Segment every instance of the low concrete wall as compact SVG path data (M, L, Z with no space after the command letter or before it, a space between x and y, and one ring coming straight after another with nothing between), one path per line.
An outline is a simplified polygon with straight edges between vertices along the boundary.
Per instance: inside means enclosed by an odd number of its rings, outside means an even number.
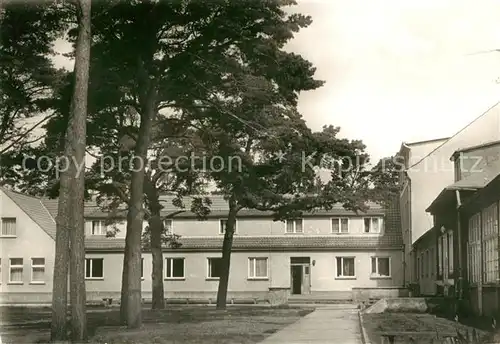
M373 313L396 312L411 313L424 313L428 311L429 307L426 298L407 298L400 298L382 299L377 302L370 307L365 310L364 309L364 313L372 314Z
M408 290L405 288L392 287L370 288L364 288L352 287L352 297L354 301L366 301L372 299L397 298L404 297L408 297Z

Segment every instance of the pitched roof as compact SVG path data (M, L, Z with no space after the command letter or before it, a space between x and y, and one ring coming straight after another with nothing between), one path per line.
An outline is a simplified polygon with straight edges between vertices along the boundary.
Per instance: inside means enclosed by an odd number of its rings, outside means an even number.
M0 187L1 191L15 203L19 207L53 239L55 240L56 234L56 226L55 219L44 205L41 200L41 199L23 194Z
M443 146L445 145L454 138L458 136L460 133L464 132L467 128L471 127L474 123L478 121L482 118L487 116L493 110L498 106L500 105L500 102L496 102L495 104L491 106L479 116L477 117L472 121L453 135L451 137L444 141L438 146L433 150L427 154L418 161L411 166L409 167L411 168L416 166L422 162L427 158L437 151Z
M354 236L333 235L327 236L294 236L282 235L280 236L235 236L233 240L233 250L281 250L291 249L295 250L300 249L401 249L402 243L399 236L395 235L380 236L382 237L364 235ZM223 238L219 237L182 237L178 240L181 246L175 249L164 247L164 251L174 251L195 250L199 249L208 250L219 250L222 248ZM94 251L120 251L124 249L125 242L124 239L90 239L86 240L86 249Z

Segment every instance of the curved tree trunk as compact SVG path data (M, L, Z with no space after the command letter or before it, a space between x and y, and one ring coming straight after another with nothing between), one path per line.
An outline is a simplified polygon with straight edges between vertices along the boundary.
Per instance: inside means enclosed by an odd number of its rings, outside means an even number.
M90 50L90 0L82 0L78 4L79 35L76 48L75 71L75 84L72 98L71 111L65 138L65 161L68 166L61 166L60 187L58 205L58 214L56 224L56 246L53 281L51 341L64 341L67 337L68 261L71 265L71 286L72 336L75 341L85 340L87 336L85 281L84 271L85 263L83 209L84 211L84 168L81 164L85 157L87 97ZM70 238L71 240L71 256L70 253Z
M135 148L135 155L133 161L133 167L131 175L130 200L128 205L126 237L122 281L121 306L121 322L127 324L128 328L139 328L142 324L142 319L141 312L142 308L141 285L141 244L144 214L143 204L144 198L144 187L145 167L147 159L147 151L149 147L152 125L156 115L157 104L156 103L156 89L146 72L142 61L139 61L140 81L140 88L145 91L139 98L141 105L141 122Z
M230 268L230 262L233 239L235 229L236 221L236 217L239 209L233 196L229 201L229 212L225 230L223 243L222 254L222 274L220 277L217 296L217 303L216 308L220 310L226 309L228 287Z
M73 228L70 233L70 245L71 249L70 260L70 287L71 309L71 337L74 342L81 342L87 339L86 297L85 278L85 236L84 213L85 178L86 132L87 102L88 93L91 35L90 17L91 13L91 0L80 0L77 7L79 31L76 48L75 65L75 86L73 96L73 119L72 124L74 135L73 147L74 157L72 163L78 164L71 195L71 205Z

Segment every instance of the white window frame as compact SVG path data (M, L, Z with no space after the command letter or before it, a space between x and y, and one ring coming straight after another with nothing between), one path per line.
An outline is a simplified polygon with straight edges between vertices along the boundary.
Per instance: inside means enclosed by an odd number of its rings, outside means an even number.
M337 279L357 279L356 274L357 270L356 265L356 257L354 256L336 256L335 259L335 268L336 272L335 277ZM354 275L344 275L343 268L344 264L343 266L344 259L353 259L354 264L353 265L354 271ZM337 261L340 257L341 261L341 265L342 269L341 274L339 274Z
M3 277L2 272L2 260L0 256L0 285L2 284L3 280L2 275Z
M184 280L186 275L185 273L186 267L186 261L184 257L166 257L164 261L165 265L164 274L164 279L167 280ZM168 263L166 263L170 260L175 260L178 259L183 261L183 276L181 277L167 277L168 269ZM170 274L173 275L173 263L170 264L171 269Z
M9 258L9 284L24 284L24 259L19 257L11 257L13 258ZM15 268L21 268L22 276L22 280L20 281L12 281L12 269ZM20 259L22 260L22 264L18 265L13 265L12 262L13 259Z
M165 218L164 220L163 218L163 225L165 229L166 234L171 235L173 235L174 234L173 219L169 218ZM167 231L167 222L170 222L170 231Z
M105 236L107 233L107 227L104 220L92 220L91 223L91 227L90 234L93 236ZM96 221L99 225L99 234L97 234L93 233L94 229L94 224ZM104 234L103 232L104 230Z
M334 234L349 234L350 232L350 219L347 217L334 217L330 218L331 233ZM333 221L335 220L338 222L339 226L339 232L334 232L333 229ZM347 232L342 232L342 220L347 220Z
M269 277L269 262L268 257L249 257L248 260L248 279L251 280L267 280ZM256 264L257 260L265 260L266 264L266 276L256 276ZM254 267L253 271L251 271L251 261L255 261L254 262L253 268Z
M392 278L392 264L391 257L389 256L371 256L370 263L370 277L373 279L388 279ZM379 271L379 268L378 263L379 259L388 259L389 267L389 275L385 276L386 275L380 275L378 269ZM375 267L376 271L375 273L371 272L373 271L373 259L375 259L375 263L376 265Z
M104 258L96 257L92 257L90 258L85 258L85 260L84 275L86 280L103 280L104 278ZM92 269L93 261L96 260L102 260L102 275L101 277L97 277L93 276L87 277L87 273L86 275L87 269L87 265L86 261L89 260L90 260L90 273L92 273Z
M34 269L39 268L43 268L44 274L45 277L46 268L45 267L45 258L43 257L31 257L30 261L31 263L31 280L30 284L44 284L46 283L45 280L40 281L36 280L33 279L34 273ZM35 259L42 259L44 260L44 264L43 265L39 264L34 264L33 261Z
M210 274L211 268L210 270L211 264L211 260L214 259L222 259L222 257L208 257L207 260L207 279L212 280L218 280L221 278L217 277L211 277Z
M368 234L378 234L376 235L382 234L383 230L382 226L383 224L383 217L379 216L366 216L364 217L363 218L363 232L365 235ZM377 220L379 223L379 230L378 232L374 232L373 229L373 219L377 219ZM369 232L366 232L365 229L365 223L366 219L370 219L370 223Z
M448 238L447 237L448 248L448 260L449 274L453 274L454 270L454 234L452 230L451 230L447 232Z
M304 232L304 222L305 222L303 218L300 218L296 219L289 219L285 220L285 233L288 234L303 234ZM289 221L293 221L293 230L292 232L288 232L288 223ZM297 221L299 221L299 219L302 223L302 231L298 232L297 231Z
M480 272L482 263L480 259L482 246L481 243L481 212L478 212L469 218L468 249L467 255L468 257L468 278L470 283L473 284L479 283L481 281L481 277Z
M0 237L5 238L16 238L17 236L17 221L16 217L2 217L0 223ZM13 220L14 224L14 231L15 233L10 235L6 234L4 236L3 231L3 222L7 220Z
M228 220L227 218L220 218L218 222L219 224L219 235L225 235L225 230L226 224ZM235 223L234 234L237 234L238 230L238 222L236 219ZM224 225L223 227L223 223L224 221ZM223 229L224 227L224 231Z

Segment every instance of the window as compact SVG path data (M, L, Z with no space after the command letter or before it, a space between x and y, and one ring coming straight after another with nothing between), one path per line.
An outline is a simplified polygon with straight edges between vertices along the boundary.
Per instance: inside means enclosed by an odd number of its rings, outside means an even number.
M349 219L347 218L332 218L331 220L332 232L337 234L344 233L348 233L349 231Z
M421 278L424 278L425 276L425 267L424 254L422 251L421 256L420 262L421 264Z
M92 221L92 229L91 234L94 235L106 235L107 231L106 225L105 225L104 221L100 220L94 220L96 221Z
M141 258L141 279L144 279L144 258Z
M2 218L2 229L1 236L6 236L15 237L16 235L16 218L10 218L4 217L6 218Z
M268 277L268 258L266 257L262 257L260 258L249 258L249 273L248 275L249 279L267 279Z
M2 272L1 257L0 260L0 285L2 282Z
M430 276L433 277L435 272L435 249L433 246L430 250L429 265L430 272Z
M367 233L380 233L381 229L381 219L377 217L367 217L369 218L364 218L364 232Z
M173 220L171 219L164 219L163 223L165 231L165 233L170 234L170 235L173 234Z
M461 178L461 167L462 155L461 153L455 158L454 165L454 170L455 178L455 182L459 181Z
M23 258L10 258L9 283L20 284L24 283L23 282Z
M293 220L286 220L286 233L303 233L303 220L301 219L297 219Z
M468 246L468 278L470 283L478 283L481 277L480 275L481 263L480 259L481 253L481 214L477 213L470 218L469 221Z
M449 251L448 253L449 248L448 241L448 236L446 232L443 236L442 234L443 252L443 274L445 277L448 276L449 268Z
M43 258L31 258L31 264L32 270L31 283L36 284L44 284L45 282L45 259Z
M453 241L454 243L453 237L453 233L454 232L450 231L448 233L448 262L449 272L450 274L453 273L454 269L454 257L453 252L454 254Z
M371 277L389 277L391 276L390 265L390 258L388 257L372 257L371 260Z
M499 276L498 271L498 220L497 205L496 203L483 210L482 215L482 231L483 237L482 239L483 259L484 283L496 283Z
M416 277L417 275L417 280L420 279L421 275L419 274L421 273L420 270L421 272L420 258L421 257L417 256L417 272Z
M219 234L225 234L225 232L227 224L227 219L222 219L220 220L219 221ZM234 231L233 233L235 234L237 230L237 222L236 220L235 225Z
M439 237L438 240L438 275L442 275L443 273L443 242L442 237Z
M337 276L338 278L351 277L355 277L355 261L354 257L338 257L336 258L337 266Z
M429 250L426 250L425 253L425 268L424 266L425 273L425 277L429 277L430 273L429 255Z
M85 275L86 279L102 279L103 277L103 258L90 258L86 259L85 271Z
M184 267L184 258L166 258L166 264L165 279L181 279L185 278Z
M222 258L208 258L208 278L220 278L220 277L222 273Z

